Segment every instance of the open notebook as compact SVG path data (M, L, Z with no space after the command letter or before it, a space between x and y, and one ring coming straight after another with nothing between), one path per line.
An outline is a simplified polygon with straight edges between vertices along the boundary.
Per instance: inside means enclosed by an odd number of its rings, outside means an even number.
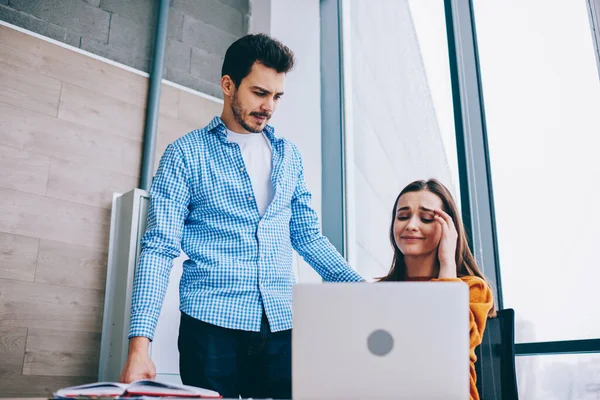
M200 398L221 398L220 394L214 391L191 386L160 382L152 380L138 380L129 384L110 382L100 382L64 388L59 390L54 393L54 398L71 398L80 396L93 397L136 397L140 396L161 397L177 397Z

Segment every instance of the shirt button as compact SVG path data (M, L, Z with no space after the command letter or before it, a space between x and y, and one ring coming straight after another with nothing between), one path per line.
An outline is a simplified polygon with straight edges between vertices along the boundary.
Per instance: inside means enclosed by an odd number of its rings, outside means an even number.
M252 195L251 197L250 195L248 198L248 201L252 201L253 199Z
M244 172L245 170L244 166L243 168L242 166L240 169L241 172Z

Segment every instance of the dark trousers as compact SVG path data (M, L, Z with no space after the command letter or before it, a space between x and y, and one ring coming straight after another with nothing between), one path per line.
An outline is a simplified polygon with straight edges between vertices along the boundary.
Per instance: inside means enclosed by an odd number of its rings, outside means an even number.
M182 313L179 332L178 347L180 355L180 376L184 384L195 386L217 391L225 398L236 398L240 395L244 398L264 399L268 398L281 399L291 399L291 330L273 333L270 330L267 318L263 315L260 332L252 332L228 329L206 323Z

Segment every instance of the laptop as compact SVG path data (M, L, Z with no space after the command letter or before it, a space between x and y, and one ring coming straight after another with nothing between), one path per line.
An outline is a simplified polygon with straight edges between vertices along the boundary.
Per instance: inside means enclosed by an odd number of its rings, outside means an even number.
M462 282L387 282L383 283L344 283L298 284L294 287L293 300L292 367L293 372L292 391L294 400L389 399L434 400L464 400L469 398L469 299L468 286Z

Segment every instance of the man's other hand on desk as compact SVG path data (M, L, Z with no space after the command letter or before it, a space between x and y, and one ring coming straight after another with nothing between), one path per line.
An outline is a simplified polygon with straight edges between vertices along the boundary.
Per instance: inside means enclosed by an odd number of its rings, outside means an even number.
M120 377L120 381L123 383L130 383L136 380L145 379L154 379L156 375L156 369L154 364L149 355L149 339L145 337L132 337L130 340L128 357Z

